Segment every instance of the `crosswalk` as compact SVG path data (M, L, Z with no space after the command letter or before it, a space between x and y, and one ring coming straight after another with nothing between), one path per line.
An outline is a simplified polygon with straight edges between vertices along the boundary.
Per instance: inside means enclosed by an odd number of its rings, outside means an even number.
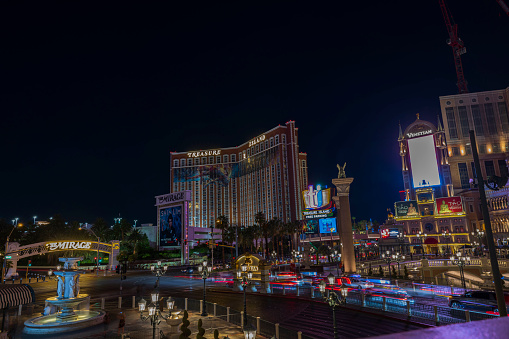
M421 329L421 327L403 322L352 310L346 310L339 306L336 310L336 317L338 336L344 338L360 338L400 332L417 329ZM292 317L281 323L281 326L298 331L302 331L306 337L320 339L327 339L333 337L332 309L326 305L315 303L309 303L306 307Z

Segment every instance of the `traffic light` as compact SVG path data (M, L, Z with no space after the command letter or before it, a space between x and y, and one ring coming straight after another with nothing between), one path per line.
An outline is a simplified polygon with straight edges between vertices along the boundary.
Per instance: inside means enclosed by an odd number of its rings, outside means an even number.
M94 257L94 260L97 260L97 257Z
M28 266L31 266L31 260L28 260Z
M100 264L102 261L102 257L100 257L99 260Z
M120 267L118 264L116 267L116 273L119 274L120 274Z

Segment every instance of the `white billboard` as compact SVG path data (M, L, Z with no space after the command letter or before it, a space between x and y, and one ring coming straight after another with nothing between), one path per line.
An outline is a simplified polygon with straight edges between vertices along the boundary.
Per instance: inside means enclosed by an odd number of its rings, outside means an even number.
M414 188L440 185L440 180L439 176L437 159L435 149L434 136L432 135L421 137L408 139L408 144Z

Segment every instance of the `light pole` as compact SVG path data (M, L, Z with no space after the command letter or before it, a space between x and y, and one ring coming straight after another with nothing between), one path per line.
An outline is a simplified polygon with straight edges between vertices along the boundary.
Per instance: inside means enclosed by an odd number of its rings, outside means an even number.
M471 235L477 237L478 239L479 247L480 257L484 256L483 255L482 246L482 238L484 237L485 233L484 231L478 230L477 233L473 232L471 232Z
M335 312L337 306L341 305L346 303L346 298L348 294L348 288L344 287L341 288L341 297L335 292L331 290L326 295L325 292L327 283L323 279L319 285L320 292L322 293L322 297L329 305L332 309L333 327L333 337L334 339L338 338L336 320ZM334 286L335 282L335 277L331 272L327 278L330 285Z
M392 276L391 271L391 264L392 260L389 249L388 251L387 249L386 253L383 253L382 255L382 259L387 263L388 267L388 271L389 279Z
M100 239L91 228L82 228L80 225L79 230L85 230L90 233L97 238L97 249L96 266L96 276L100 275L99 274L99 251ZM35 221L35 216L34 219Z
M338 277L340 275L339 270L339 263L341 259L341 253L337 253L339 252L336 250L334 250L334 253L332 255L333 260L336 262L337 269L337 273Z
M248 265L244 263L240 266L241 270L237 271L237 278L242 280L241 281L241 285L243 289L244 301L244 327L247 327L247 312L246 295L246 291L251 282L249 281L253 278L252 277L253 274L251 270L248 271Z
M158 288L159 286L159 278L164 275L167 271L168 266L166 265L163 266L161 262L162 261L158 261L156 265L152 265L151 267L151 271L156 277L156 283L155 288Z
M34 221L33 223L35 226L37 216L33 216Z
M294 257L294 261L296 265L296 269L297 277L298 279L300 272L300 259L302 256L302 255L299 251L293 250L292 253Z
M397 240L399 244L401 254L402 253L403 253L402 247L402 243L405 241L405 237L407 237L401 232L400 231L397 235ZM405 252L407 252L406 250Z
M460 278L462 283L463 288L466 289L466 287L464 275L464 267L466 264L470 264L470 257L463 257L459 255L458 255L456 259L453 255L450 259L452 261L451 262L459 267L460 274Z
M159 307L159 293L156 289L151 295L151 302L147 308L146 301L142 298L138 304L139 306L140 317L142 321L150 319L153 331L153 339L157 338L156 337L156 326L160 323L162 319L166 320L171 318L171 311L174 306L174 300L170 297L167 298L166 302L168 310L168 314L163 314ZM148 316L143 315L143 313L148 307Z
M404 260L405 260L405 256L400 254L398 251L397 253L392 255L392 259L397 262L398 268L398 276L402 277L401 276L400 271L400 262Z
M447 247L447 254L450 254L449 241L449 237L450 237L449 233L444 231L443 233L442 231L442 235L445 241L446 241Z
M206 316L208 315L206 311L206 280L210 275L212 270L212 266L207 266L207 261L203 261L201 266L199 264L198 269L202 276L203 282L203 310L201 314L201 316Z
M11 231L7 237L5 246L5 250L3 263L2 274L2 281L6 280L5 279L6 271L6 260L8 248L10 237L15 229L18 227L18 223L17 222L18 218L16 218L12 220L13 222L13 227Z

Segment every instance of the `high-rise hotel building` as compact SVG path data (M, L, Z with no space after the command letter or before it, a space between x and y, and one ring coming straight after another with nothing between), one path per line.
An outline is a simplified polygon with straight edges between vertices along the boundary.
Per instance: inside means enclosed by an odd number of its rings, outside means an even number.
M189 225L197 227L212 227L219 216L226 215L231 225L248 226L255 224L255 213L263 212L267 219L277 218L286 222L301 219L302 201L300 194L308 186L307 154L299 152L298 131L294 121L289 121L284 126L280 125L236 147L184 152L171 152L170 157L170 192L188 190L192 191L192 202L189 207Z

